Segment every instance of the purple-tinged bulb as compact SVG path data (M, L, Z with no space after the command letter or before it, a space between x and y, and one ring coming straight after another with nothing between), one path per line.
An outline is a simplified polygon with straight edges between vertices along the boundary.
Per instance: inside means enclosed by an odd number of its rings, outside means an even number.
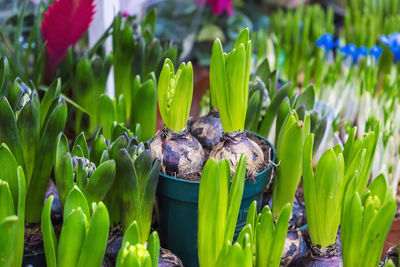
M400 62L400 33L392 33L392 34L388 36L384 35L381 36L380 39L382 43L386 46L390 47L390 49L394 56L394 60L396 64L399 60Z
M335 40L334 39L331 33L325 33L316 41L316 45L321 48L322 48L326 51L330 51L337 47L339 43L339 39Z

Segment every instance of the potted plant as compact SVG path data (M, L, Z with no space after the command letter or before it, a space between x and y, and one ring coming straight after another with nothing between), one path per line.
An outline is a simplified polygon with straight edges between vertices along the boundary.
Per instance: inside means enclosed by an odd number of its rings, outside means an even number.
M135 220L127 229L124 235L121 247L118 253L116 264L117 267L128 267L132 266L145 267L157 267L159 262L160 247L160 243L157 232L154 232L149 236L146 244L142 244L139 240L141 235L138 226Z
M49 86L41 101L39 99L39 94L32 84L28 85L17 78L11 86L5 85L9 96L0 98L0 119L2 122L0 128L0 142L6 144L13 156L9 158L15 166L21 166L25 174L26 190L25 199L26 197L25 230L25 251L24 262L29 264L29 260L42 251L42 239L40 231L40 217L53 166L54 156L58 133L63 130L67 119L67 106L64 100L59 96L61 88L61 81L57 80Z
M47 266L51 267L74 266L86 266L101 267L106 248L109 229L109 215L106 207L102 202L89 204L85 197L78 187L74 186L67 196L64 207L63 223L60 235L58 240L50 218L52 202L54 197L50 196L47 200L42 213L42 218L41 222L45 253Z
M267 140L248 132L243 131L246 116L248 83L250 72L249 68L251 48L251 44L247 28L239 36L235 47L225 61L220 41L216 40L214 44L211 71L211 88L215 106L219 111L226 138L220 140L218 144L212 148L210 156L219 160L225 157L231 162L231 174L235 168L240 155L244 152L251 162L247 167L248 178L245 184L244 194L236 226L236 236L245 224L247 210L253 200L258 200L258 209L261 210L261 202L262 192L269 180L270 174L269 162L274 162L274 148ZM163 155L163 159L174 159L175 169L171 169L167 164L163 166L163 173L161 173L157 192L160 223L160 235L161 243L182 258L184 264L191 266L198 266L196 243L199 182L199 175L193 177L187 170L193 171L202 169L202 160L192 158L192 147L182 161L177 155L184 155L185 147L177 153L175 158L155 151L163 147L167 153L172 153L166 142L161 142L158 134L153 140L151 145L153 156ZM173 93L178 94L178 89L173 90L172 85L179 85L184 73L177 75L178 81L170 81L175 77L170 74L168 79L163 78L164 73L171 73L172 64L166 62L160 76L159 83L159 102L161 114L167 127L175 120L180 121L178 132L186 126L189 112L190 102L175 100L181 96L175 95L171 102L171 108L174 103L186 104L185 117L180 113L172 115L173 109L165 109L166 96L172 97ZM227 155L223 150L229 149L229 140L233 140L236 147L231 155ZM192 90L192 82L186 84L188 92ZM235 74L242 78L239 82L235 80ZM184 238L179 240L174 237L178 234ZM254 150L257 155L255 162L253 155ZM226 80L226 83L218 84ZM232 139L229 136L237 136ZM203 159L204 155L198 158ZM187 159L191 159L188 164ZM181 174L186 172L186 176ZM198 153L203 154L202 150Z

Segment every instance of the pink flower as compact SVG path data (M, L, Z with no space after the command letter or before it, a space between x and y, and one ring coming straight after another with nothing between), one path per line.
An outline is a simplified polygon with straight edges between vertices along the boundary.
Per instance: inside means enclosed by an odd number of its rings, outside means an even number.
M234 12L233 7L233 0L196 0L199 5L203 5L208 4L210 7L213 13L218 16L222 14L225 10L229 16L232 16Z
M69 46L74 45L82 36L87 30L92 20L95 11L94 0L55 0L53 4L49 5L48 10L44 14L41 24L41 31L43 39L46 43L46 52L47 70L46 74L50 77L54 73L57 67L65 57Z

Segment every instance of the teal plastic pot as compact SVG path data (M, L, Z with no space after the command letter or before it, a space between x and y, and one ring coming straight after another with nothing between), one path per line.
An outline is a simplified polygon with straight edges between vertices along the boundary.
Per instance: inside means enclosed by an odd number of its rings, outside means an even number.
M199 266L198 261L197 231L198 221L198 204L199 188L200 182L196 181L190 181L176 178L162 174L160 176L157 191L157 199L159 214L159 234L162 246L170 250L182 260L185 266L194 267ZM245 224L249 206L255 200L257 200L259 213L261 211L262 195L264 189L267 185L271 177L271 169L267 168L256 175L254 183L246 179L243 197L239 213L238 220L235 232L235 238ZM256 136L266 141L272 149L272 154L271 159L275 163L275 150L272 144L266 139L256 134Z

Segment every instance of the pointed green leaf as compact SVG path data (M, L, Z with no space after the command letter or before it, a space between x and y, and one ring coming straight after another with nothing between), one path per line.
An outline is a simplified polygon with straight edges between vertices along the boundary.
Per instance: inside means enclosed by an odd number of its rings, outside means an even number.
M89 230L83 243L77 266L80 267L87 267L92 266L94 267L102 265L103 260L106 249L109 231L109 217L107 209L104 204L101 202L97 204L93 203L93 215L91 219Z
M58 241L56 237L54 229L52 225L51 218L51 208L53 201L54 197L52 194L46 201L42 212L41 225L43 240L44 249L46 258L46 262L47 266L52 267L57 267L57 255L56 253L58 249Z
M84 189L83 193L85 196L89 205L94 202L98 202L102 201L111 187L114 181L115 175L115 164L114 160L110 160L103 163L98 167L97 167L92 175L89 179L87 184Z

